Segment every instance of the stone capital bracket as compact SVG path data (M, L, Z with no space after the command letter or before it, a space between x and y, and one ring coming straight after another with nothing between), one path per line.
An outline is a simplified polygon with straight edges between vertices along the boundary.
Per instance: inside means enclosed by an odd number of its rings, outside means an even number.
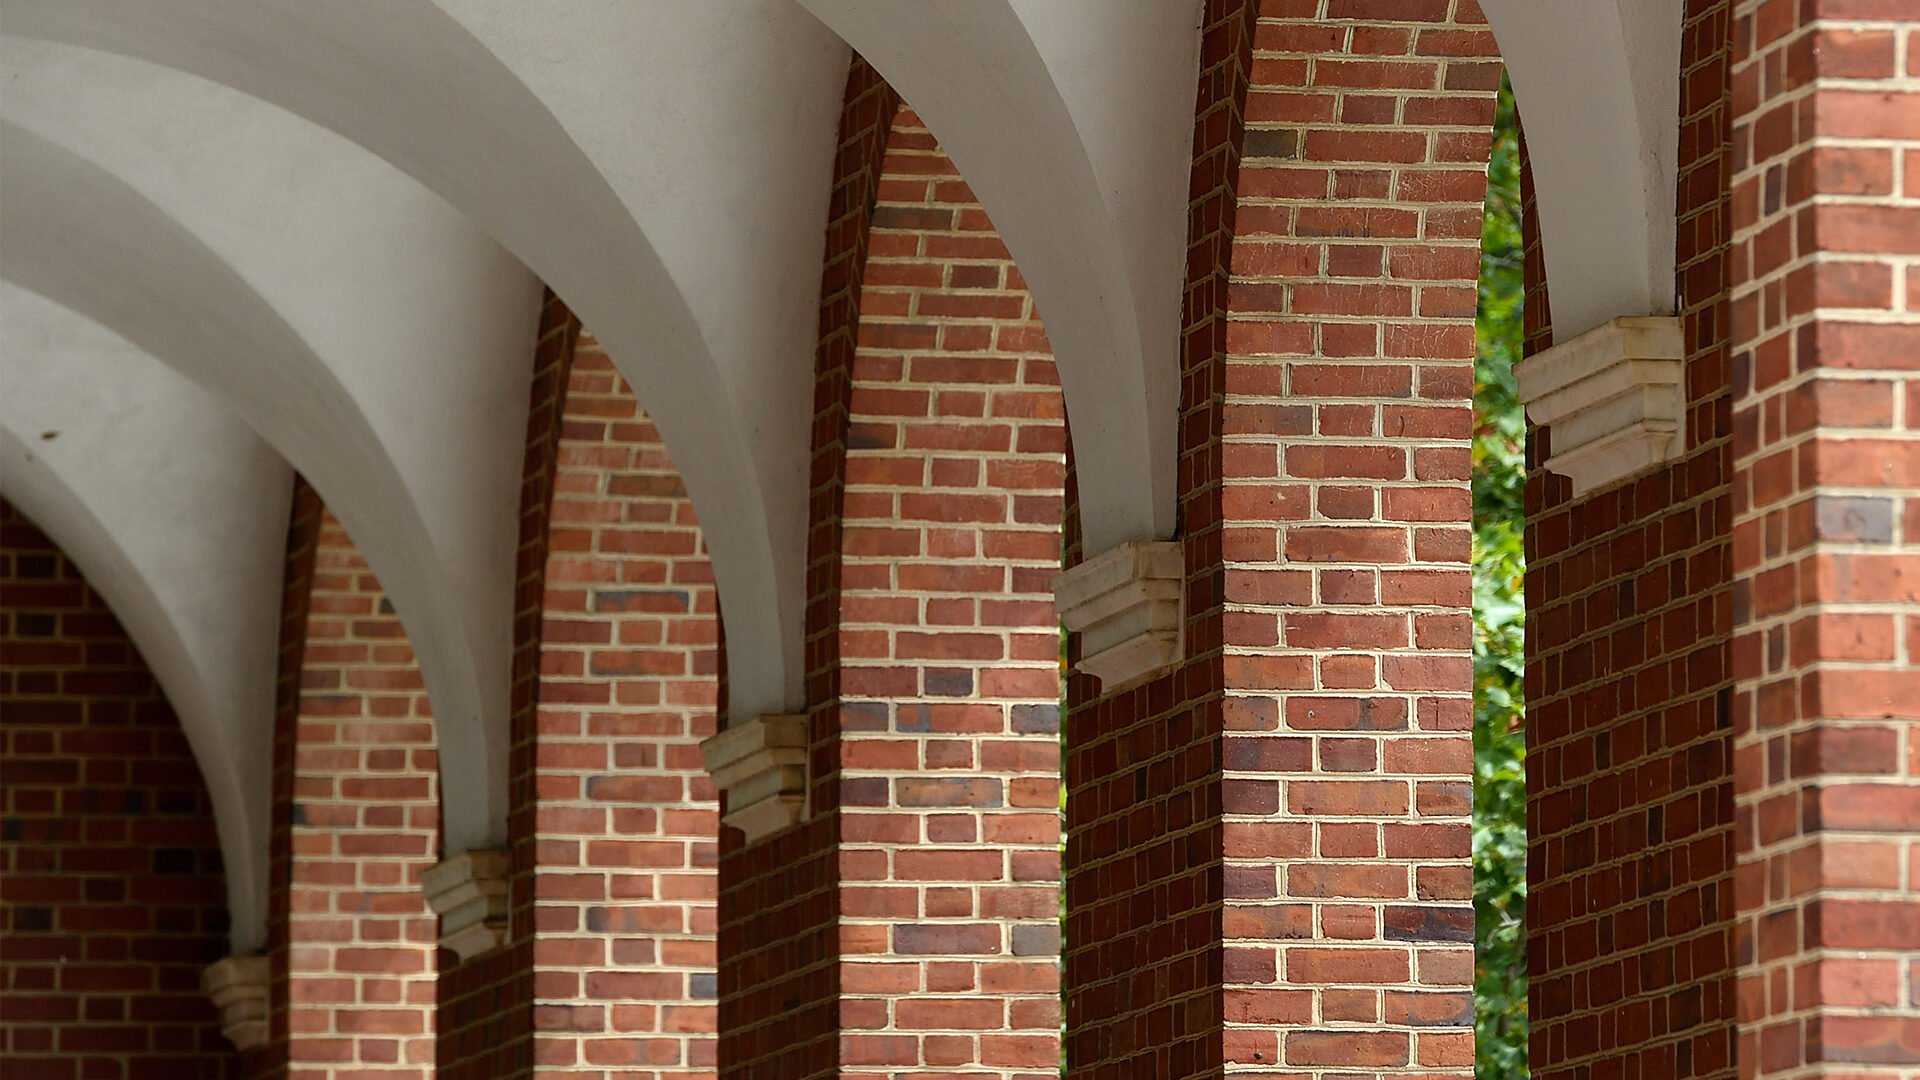
M229 955L205 967L201 974L201 987L219 1013L222 1033L236 1048L244 1052L265 1046L269 1038L269 998L270 966L268 957L260 955Z
M1547 470L1569 477L1576 496L1679 458L1685 448L1684 337L1680 318L1672 316L1619 317L1522 361L1515 369L1520 398L1533 424L1550 428L1550 455L1543 464Z
M453 856L422 872L422 889L431 908L440 916L439 944L453 951L462 962L502 945L508 928L508 892L511 869L509 853L499 850L472 850Z
M732 725L699 744L705 764L716 785L726 793L728 809L722 822L743 831L749 844L795 824L804 817L808 744L807 720L804 715L766 715Z
M1078 669L1101 679L1103 693L1133 686L1179 662L1183 655L1183 599L1186 561L1179 541L1139 541L1125 543L1053 577L1056 609L1067 629L1081 635Z

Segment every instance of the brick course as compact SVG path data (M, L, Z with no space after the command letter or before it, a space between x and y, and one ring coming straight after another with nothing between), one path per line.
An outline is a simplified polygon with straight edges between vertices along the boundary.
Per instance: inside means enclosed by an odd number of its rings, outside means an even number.
M715 729L718 622L711 570L688 497L657 433L596 341L582 332L566 388L544 579L533 797L537 832L532 920L534 1055L536 1075L710 1077L715 1071L715 919L718 806L696 746Z
M1052 361L1023 283L978 204L922 125L858 59L849 80L823 290L809 622L811 820L742 852L723 836L721 927L722 1061L737 1074L878 1076L900 1068L936 1069L938 1075L1034 1076L1057 1068L1057 633L1047 581L1058 566L1064 424Z
M0 990L0 1054L8 1077L36 1080L239 1077L241 1061L220 1032L218 1015L199 989L200 969L227 952L227 915L222 866L210 801L180 725L133 643L72 561L13 506L0 499L0 779L4 829L0 834L0 956L6 976Z
M1913 365L1920 350L1920 130L1920 43L1910 9L1895 3L1766 4L1740 0L1732 11L1732 214L1734 671L1740 1062L1744 1077L1910 1077L1920 1065L1920 975L1913 963L1920 932L1920 717L1915 580L1920 580L1920 384Z

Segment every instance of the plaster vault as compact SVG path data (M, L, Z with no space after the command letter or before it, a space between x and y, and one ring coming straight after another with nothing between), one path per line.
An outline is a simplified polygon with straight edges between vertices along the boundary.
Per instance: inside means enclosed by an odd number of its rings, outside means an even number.
M281 586L264 530L284 511L288 467L308 477L366 553L417 648L440 739L445 854L504 846L516 510L534 328L544 283L590 326L658 426L696 504L725 612L729 714L734 721L802 710L815 351L836 126L855 49L923 116L1004 238L1046 321L1070 417L1085 555L1174 537L1192 106L1201 53L1200 3L1113 5L1102 0L944 0L907 7L877 0L763 0L693 5L667 0L368 0L319 4L295 0L4 0L0 278L8 282L6 379L34 404L7 409L6 488L99 579L176 701L216 798L242 951L259 944L264 896L266 662L254 631ZM1672 309L1674 185L1679 13L1658 0L1608 0L1567 10L1485 0L1525 114L1556 320L1568 337L1617 317L1667 314ZM215 571L215 536L245 537L215 591L185 597L183 584ZM111 386L151 388L153 427L96 425L138 400ZM51 428L99 432L99 454L38 436ZM141 459L132 432L180 451L173 465ZM183 463L218 456L236 473L216 483Z

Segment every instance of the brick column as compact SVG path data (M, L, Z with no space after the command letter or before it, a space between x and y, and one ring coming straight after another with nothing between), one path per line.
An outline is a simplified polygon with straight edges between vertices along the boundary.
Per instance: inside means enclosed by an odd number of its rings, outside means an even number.
M1528 933L1532 1070L1544 1080L1620 1066L1646 1076L1725 1077L1734 1071L1731 969L1732 811L1728 702L1730 428L1725 305L1727 4L1722 0L1689 0L1682 38L1676 284L1684 341L1682 445L1672 462L1576 497L1569 479L1542 468L1553 448L1551 428L1532 431L1526 494ZM1530 183L1523 168L1527 356L1556 342Z
M1186 664L1145 686L1105 697L1082 675L1069 688L1069 1068L1074 1076L1469 1074L1472 1066L1468 447L1478 235L1498 60L1472 5L1325 3L1208 4L1196 125L1193 221L1186 314L1182 534L1187 566Z
M482 1080L527 1074L534 1062L534 900L538 837L535 798L537 723L549 530L567 384L581 325L568 308L550 291L545 293L531 371L516 564L510 716L508 917L503 947L443 969L438 984L436 1067L441 1080Z
M1734 620L1741 1075L1751 1077L1906 1077L1920 1067L1920 869L1913 844L1920 822L1920 443L1920 17L1902 4L1771 4L1741 0L1733 5L1733 152Z
M714 728L718 627L711 571L690 502L659 436L599 345L583 332L574 353L564 398L545 571L531 808L536 831L530 917L535 1072L540 1077L642 1070L651 1077L711 1076L715 1066L714 949L718 808L696 747Z
M247 1075L253 1080L283 1077L288 1063L292 996L292 904L296 786L303 671L312 587L325 508L316 491L296 473L290 507L281 604L273 740L272 817L269 839L270 869L267 954L269 959L269 1041L254 1057Z
M63 553L12 505L0 499L0 797L6 828L0 839L0 950L6 978L0 997L0 1072L19 1077L161 1076L213 1080L241 1075L239 1056L221 1033L221 1017L200 990L200 969L227 953L227 909L214 816L197 764L171 708L115 616Z
M732 829L723 838L721 1058L728 1075L882 1077L902 1070L1000 1077L1052 1075L1057 1068L1058 637L1047 581L1058 568L1064 440L1063 412L1047 344L1022 281L983 211L930 135L861 61L850 76L825 276L817 424L809 661L810 819L743 847Z
M436 920L423 899L418 875L437 858L437 761L431 712L413 651L385 593L343 528L329 513L319 527L306 630L293 764L287 1021L289 1080L368 1074L424 1078L433 1075Z
M1058 1069L1058 631L1049 582L1059 565L1065 432L1063 405L1047 341L1018 271L964 181L914 113L901 109L886 143L861 290L843 507L840 625L841 1076L876 1078L913 1068L976 1076L1032 1076Z
M839 1000L837 860L840 655L841 508L859 297L880 165L898 98L877 73L856 56L846 86L824 256L811 468L807 630L808 818L798 827L748 845L738 830L721 830L719 921L719 1055L726 1077L799 1077L832 1076L839 1057Z

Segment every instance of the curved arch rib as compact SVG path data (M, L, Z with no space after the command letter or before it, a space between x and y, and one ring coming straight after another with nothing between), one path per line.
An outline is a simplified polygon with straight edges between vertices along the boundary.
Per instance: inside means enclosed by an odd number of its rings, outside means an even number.
M0 369L0 488L71 557L119 618L172 704L209 792L226 872L230 939L235 952L251 952L265 946L269 873L271 742L281 563L292 475L284 463L249 430L189 384L99 328L42 300L8 289L0 297L6 362Z
M1672 313L1675 291L1679 80L1681 7L1658 0L1600 0L1576 4L1542 4L1532 0L1482 0L1505 61L1524 128L1537 203L1555 340L1566 341L1615 317Z
M7 161L7 183L0 201L0 230L7 239L0 277L90 318L191 379L238 414L308 477L361 545L409 628L436 713L443 786L443 838L450 851L494 845L504 839L506 742L504 664L483 676L478 664L491 642L474 640L475 631L508 632L502 627L469 627L453 601L461 596L386 442L315 350L245 278L185 227L104 169L9 121L0 125L0 154ZM501 691L490 699L487 690L497 680Z
M1093 556L1126 541L1164 539L1174 531L1181 302L1185 259L1186 196L1192 135L1192 97L1164 90L1198 83L1199 4L1112 5L1093 0L932 0L905 6L886 0L800 0L875 66L927 122L991 216L1033 292L1054 348L1070 419L1086 552Z
M318 4L294 0L155 0L130 8L113 0L6 0L6 32L88 46L188 71L272 102L345 136L391 162L461 209L549 283L588 324L635 388L669 445L700 515L727 615L730 708L736 717L798 706L803 690L807 435L821 224L827 204L833 127L846 60L844 47L785 0L732 5L588 1L545 12L490 3L389 0ZM715 94L716 79L744 92Z

